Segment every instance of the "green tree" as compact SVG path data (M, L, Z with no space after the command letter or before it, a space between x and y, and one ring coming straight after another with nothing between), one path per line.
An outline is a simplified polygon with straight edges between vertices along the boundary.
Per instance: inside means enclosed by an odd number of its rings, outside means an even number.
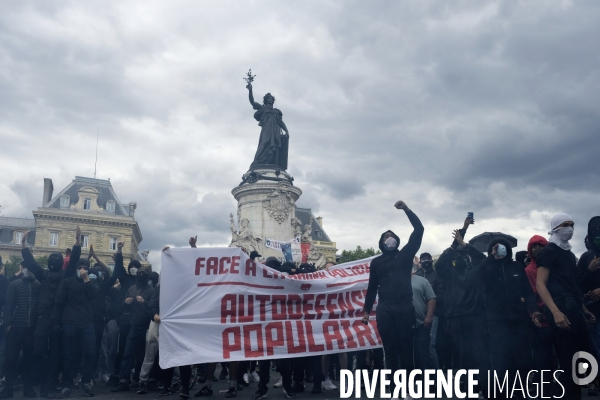
M20 263L24 260L20 257L15 255L12 255L9 257L9 261L4 263L5 267L5 273L7 277L9 277L19 272L20 268Z
M372 247L367 249L363 249L360 245L354 250L343 250L339 259L339 263L344 263L363 259L371 257L379 254L382 252L379 250L375 251Z

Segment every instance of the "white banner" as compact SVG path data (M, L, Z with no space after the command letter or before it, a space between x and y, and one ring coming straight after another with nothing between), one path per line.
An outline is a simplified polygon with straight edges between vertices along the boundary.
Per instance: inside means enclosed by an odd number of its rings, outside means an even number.
M300 243L300 236L297 236L297 237L291 240L286 242L274 240L266 238L265 241L265 247L277 250L281 250L281 248L282 244L286 244L288 243L292 244L296 243Z
M254 262L239 248L180 248L162 252L160 288L160 366L164 368L210 362L296 357L381 347L381 340L376 328L375 312L368 326L362 323L364 301L369 277L369 266L372 258L340 265L325 271L318 271L314 273L285 276L270 268Z

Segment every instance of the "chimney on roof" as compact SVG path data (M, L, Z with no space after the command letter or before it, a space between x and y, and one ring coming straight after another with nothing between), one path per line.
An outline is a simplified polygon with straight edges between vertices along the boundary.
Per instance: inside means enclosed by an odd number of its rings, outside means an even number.
M319 217L316 218L316 220L320 227L323 228L323 218L319 216Z
M137 203L133 202L131 203L129 203L129 216L134 217L135 211L137 207Z
M53 186L52 179L48 178L44 178L44 182L43 199L42 207L43 207L48 203L51 201L53 193Z

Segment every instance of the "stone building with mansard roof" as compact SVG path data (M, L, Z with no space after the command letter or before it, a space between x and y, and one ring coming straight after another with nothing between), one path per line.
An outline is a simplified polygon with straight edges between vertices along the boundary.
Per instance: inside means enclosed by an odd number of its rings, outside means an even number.
M13 254L20 255L20 239L23 232L30 229L36 232L30 236L34 257L47 256L55 251L63 252L75 242L75 229L78 224L82 231L82 253L86 254L89 246L93 245L95 252L102 261L112 267L114 263L110 257L116 250L117 242L124 242L123 254L125 260L132 258L140 260L143 265L147 265L147 252L139 253L139 244L143 239L140 228L135 218L136 203L121 203L113 189L110 180L76 177L69 185L53 197L53 184L51 179L45 177L42 206L33 211L33 219L7 218L0 219L0 255L6 259Z

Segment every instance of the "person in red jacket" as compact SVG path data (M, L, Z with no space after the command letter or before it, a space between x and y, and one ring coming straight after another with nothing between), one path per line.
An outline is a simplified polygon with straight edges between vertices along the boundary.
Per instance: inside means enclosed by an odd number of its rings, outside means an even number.
M527 250L531 261L525 269L525 271L531 287L536 297L537 307L541 314L537 320L534 320L536 326L532 340L534 364L534 369L539 371L546 370L554 371L557 367L557 362L554 353L552 338L554 328L551 327L544 315L545 306L543 301L539 295L536 288L537 270L537 257L541 251L548 243L546 239L539 235L534 235L529 241ZM544 388L544 393L550 393L552 383L548 381L543 384L548 386Z

